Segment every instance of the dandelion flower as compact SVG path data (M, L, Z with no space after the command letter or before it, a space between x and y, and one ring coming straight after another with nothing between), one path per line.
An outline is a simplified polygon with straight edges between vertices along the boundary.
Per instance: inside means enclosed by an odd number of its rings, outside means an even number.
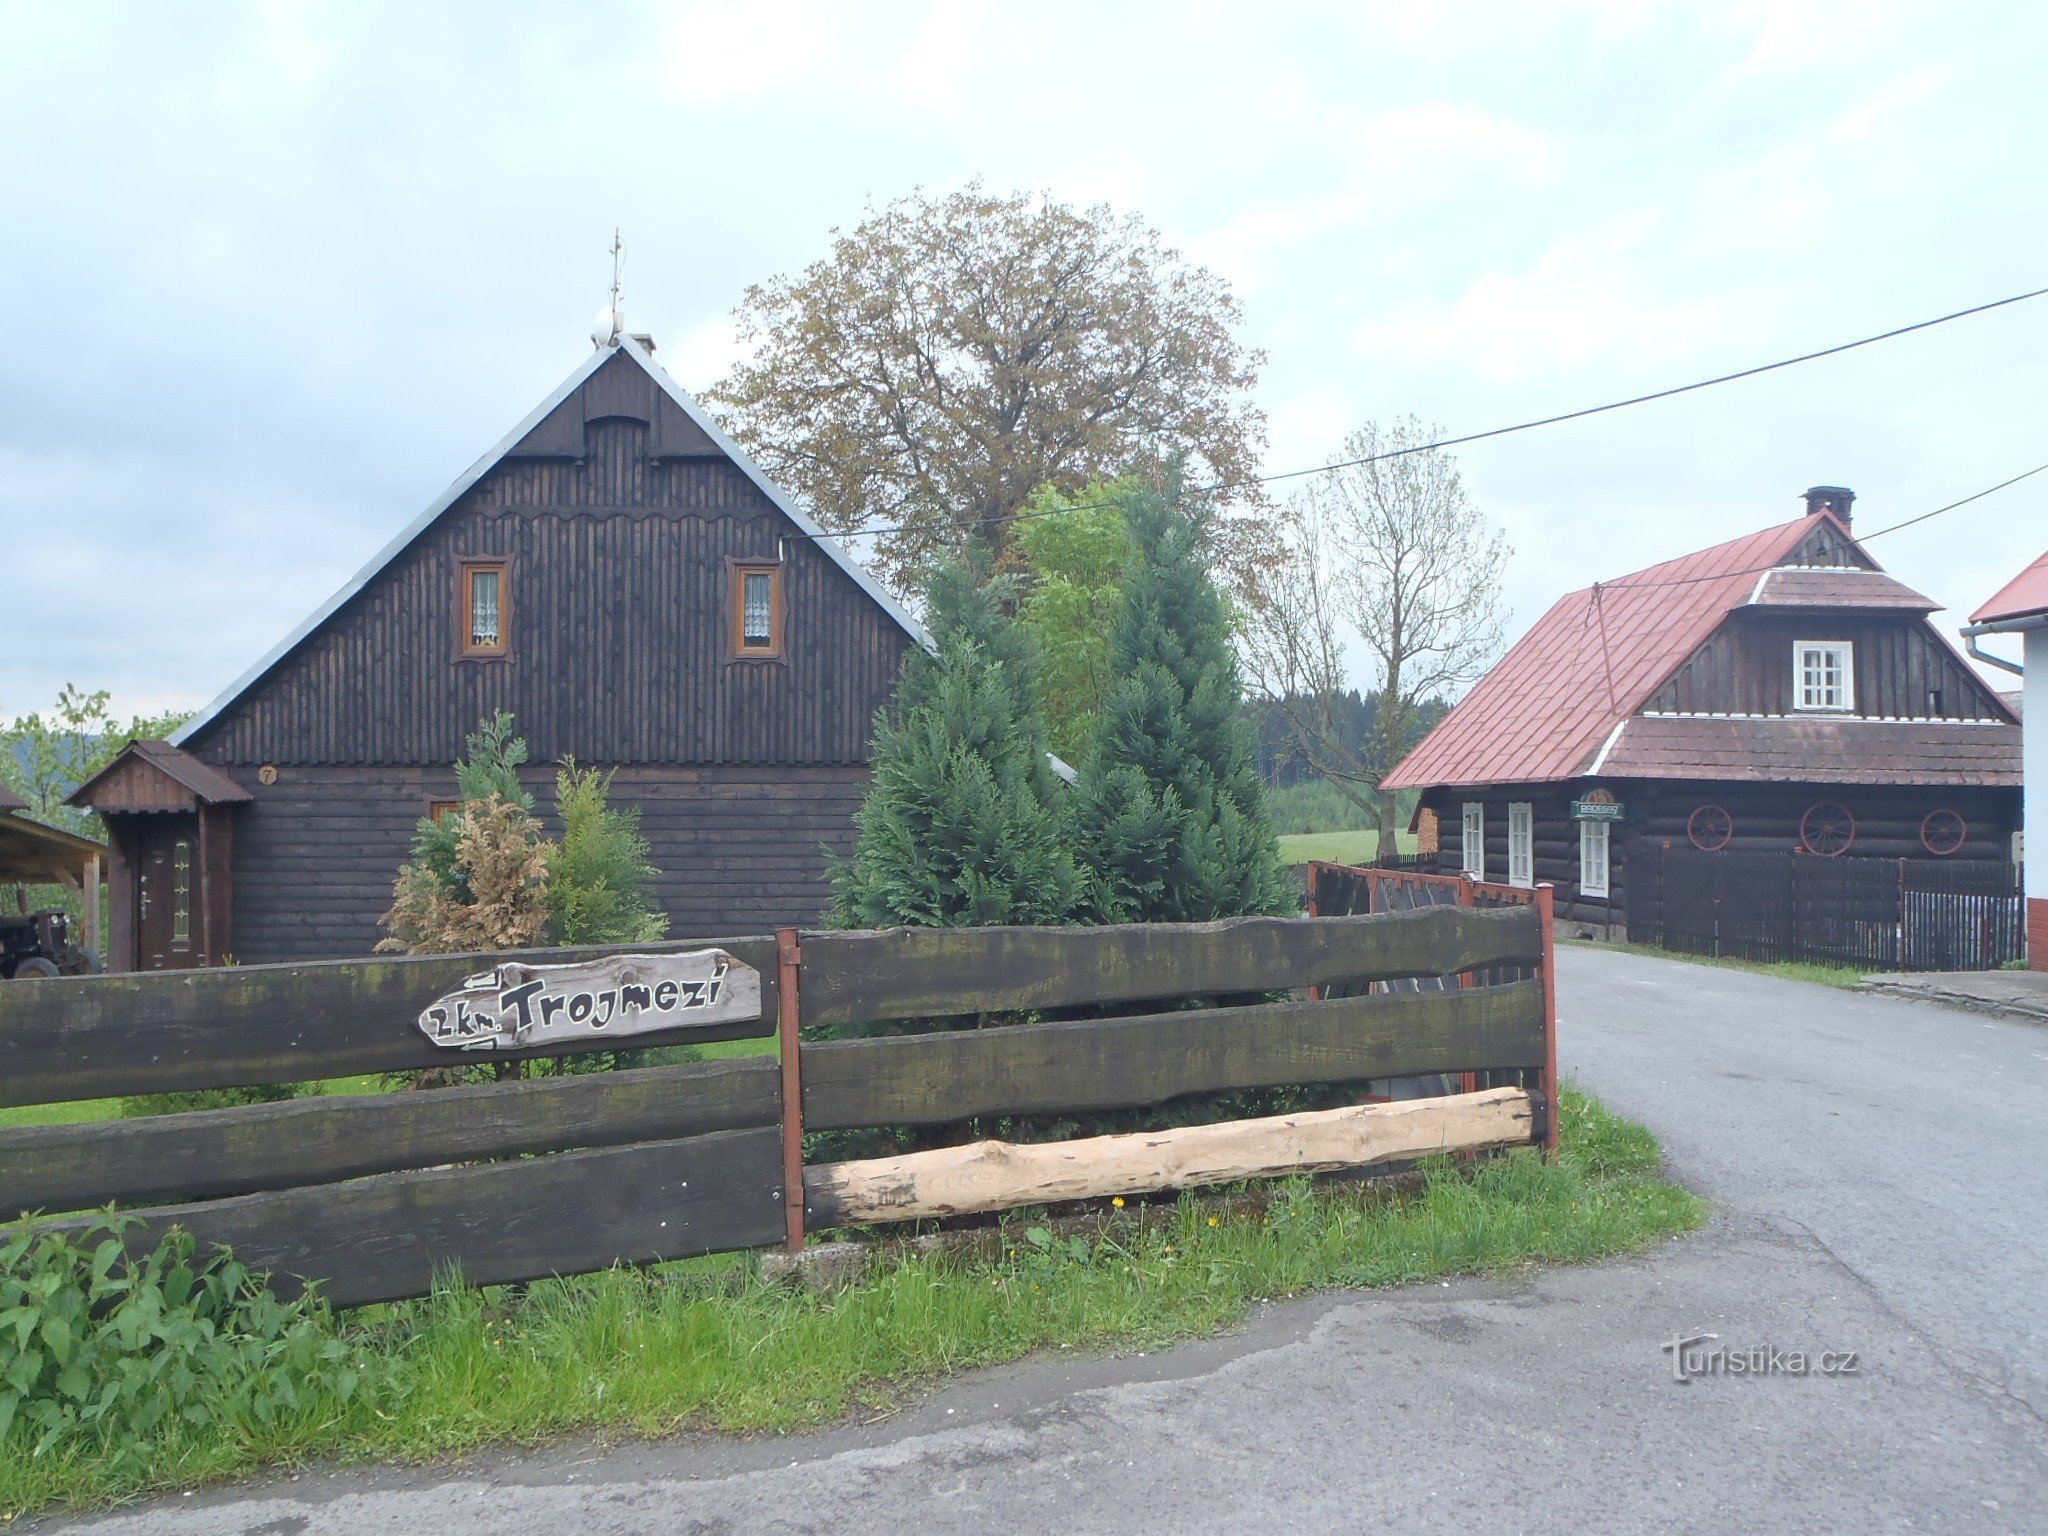
M1220 1217L1212 1215L1208 1219L1208 1225L1213 1228L1220 1226Z
M1124 1208L1125 1204L1125 1199L1121 1196L1115 1196L1112 1200L1113 1207L1120 1209Z

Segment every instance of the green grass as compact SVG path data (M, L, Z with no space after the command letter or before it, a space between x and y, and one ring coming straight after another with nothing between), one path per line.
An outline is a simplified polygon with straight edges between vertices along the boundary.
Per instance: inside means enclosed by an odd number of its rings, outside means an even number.
M1595 940L1561 940L1582 948L1619 950L1627 953L1709 967L1743 971L1848 990L1859 990L1865 973L1855 968L1804 962L1758 962L1726 957L1714 957L1668 950L1649 945Z
M1376 855L1379 834L1375 830L1282 834L1278 839L1283 858L1288 863L1301 863L1316 860L1338 863L1365 863ZM1416 851L1413 834L1397 833L1396 846L1402 854Z
M767 1285L745 1255L512 1288L449 1289L423 1302L364 1309L337 1324L349 1347L404 1360L411 1385L403 1399L305 1411L289 1422L197 1435L167 1432L139 1474L114 1474L89 1445L35 1459L18 1437L0 1444L0 1520L57 1502L90 1503L309 1459L418 1459L507 1441L530 1442L566 1432L661 1434L688 1427L746 1434L804 1429L899 1406L906 1392L949 1373L1050 1349L1150 1348L1236 1326L1255 1302L1324 1287L1401 1285L1450 1274L1505 1271L1538 1261L1577 1262L1644 1248L1698 1226L1705 1204L1661 1177L1655 1140L1579 1093L1565 1095L1563 1157L1553 1166L1530 1154L1429 1168L1422 1188L1404 1193L1292 1183L1259 1215L1221 1215L1197 1199L1183 1199L1164 1223L1110 1222L1096 1241L1032 1239L1029 1218L1006 1223L1007 1256L991 1263L928 1255L900 1258L855 1288L819 1295Z

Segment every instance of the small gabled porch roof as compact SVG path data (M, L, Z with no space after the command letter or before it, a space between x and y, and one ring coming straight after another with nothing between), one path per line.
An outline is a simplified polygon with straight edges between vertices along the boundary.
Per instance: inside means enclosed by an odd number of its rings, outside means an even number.
M130 743L107 765L67 797L66 804L106 814L191 811L207 805L235 804L252 800L252 795L221 771L163 740L138 740Z

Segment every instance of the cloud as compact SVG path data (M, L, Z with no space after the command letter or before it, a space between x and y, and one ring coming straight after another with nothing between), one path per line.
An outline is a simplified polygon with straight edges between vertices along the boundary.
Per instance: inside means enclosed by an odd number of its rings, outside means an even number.
M674 343L660 341L661 360L666 370L687 390L698 394L725 377L734 366L749 355L749 350L739 341L732 318L723 316L700 323L685 333Z
M693 105L722 105L794 86L814 72L832 52L836 18L815 0L781 0L775 5L739 3L735 0L701 0L674 13L669 44L668 89Z
M1042 32L1036 28L1019 28L1013 14L979 0L940 0L929 8L923 26L890 71L895 96L909 104L939 113L956 113L977 99L986 82L977 78L977 70L991 60L1000 60L1006 74L1015 79L1030 56L1038 52Z
M1359 137L1359 146L1378 174L1403 174L1405 179L1456 175L1465 178L1491 169L1519 181L1539 184L1555 176L1559 159L1554 139L1543 131L1471 106L1445 101L1430 101L1386 110L1372 117Z
M1663 298L1642 289L1641 279L1659 271L1652 257L1666 233L1654 213L1641 213L1620 219L1588 238L1570 237L1554 242L1526 268L1485 270L1447 305L1413 307L1356 328L1352 339L1361 352L1434 362L1454 358L1468 373L1491 384L1516 383L1551 372L1576 371L1597 358L1619 358L1625 363L1698 357L1727 332L1739 308L1737 294Z

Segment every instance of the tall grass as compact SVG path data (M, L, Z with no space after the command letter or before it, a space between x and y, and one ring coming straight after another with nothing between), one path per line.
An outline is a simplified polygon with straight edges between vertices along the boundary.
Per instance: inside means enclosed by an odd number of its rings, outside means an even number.
M82 1448L38 1460L17 1442L0 1443L0 1516L61 1501L88 1502L313 1457L410 1458L575 1430L660 1433L688 1426L741 1433L801 1429L897 1402L906 1388L963 1368L1006 1361L1042 1347L1151 1347L1235 1325L1255 1301L1327 1286L1384 1286L1543 1261L1575 1262L1638 1249L1699 1224L1703 1203L1659 1177L1657 1145L1647 1132L1571 1092L1563 1105L1565 1153L1555 1166L1526 1153L1472 1164L1436 1163L1415 1192L1289 1184L1258 1216L1225 1215L1193 1197L1181 1200L1166 1223L1111 1223L1096 1240L1054 1239L1028 1217L1006 1223L1002 1256L992 1263L911 1255L842 1291L818 1295L766 1284L751 1257L731 1256L513 1288L446 1288L424 1301L360 1310L335 1325L348 1346L405 1360L403 1390L310 1413L273 1426L237 1425L198 1435L169 1429L123 1472Z

